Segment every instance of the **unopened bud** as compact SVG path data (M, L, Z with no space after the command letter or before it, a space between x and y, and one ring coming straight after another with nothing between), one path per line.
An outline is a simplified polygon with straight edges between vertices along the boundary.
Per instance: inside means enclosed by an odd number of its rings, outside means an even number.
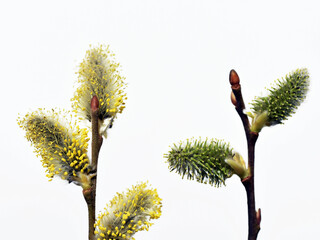
M233 92L231 90L231 101L234 106L237 106L237 101L235 96Z
M256 213L257 223L259 226L261 222L261 210L260 207Z
M85 198L86 199L91 197L92 193L92 188L87 188L89 189L83 189L83 191L82 191Z
M232 69L230 72L229 77L229 81L233 88L235 88L239 87L240 80L238 75L236 71Z
M97 97L98 96L93 96L91 100L91 111L93 111L93 112L99 109L99 101Z

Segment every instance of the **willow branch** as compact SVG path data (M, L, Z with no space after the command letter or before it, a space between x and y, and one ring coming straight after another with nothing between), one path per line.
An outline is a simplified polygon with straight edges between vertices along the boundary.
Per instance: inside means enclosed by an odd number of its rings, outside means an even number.
M261 213L260 209L256 213L255 202L254 179L254 168L255 148L255 144L258 137L258 133L250 132L250 125L248 117L244 112L245 107L242 95L240 81L238 74L233 70L230 71L229 80L231 85L232 91L232 101L238 114L242 121L244 129L246 135L248 151L248 167L250 174L247 178L243 179L242 182L245 188L247 194L248 216L248 240L256 240L258 233L260 229Z
M92 149L91 163L93 172L95 172L95 176L91 178L91 186L89 189L82 191L88 207L89 236L89 240L94 240L95 238L94 233L95 213L96 193L97 173L98 159L99 153L103 140L102 136L99 133L99 121L98 117L99 105L98 97L94 96L91 102L91 112L92 134Z

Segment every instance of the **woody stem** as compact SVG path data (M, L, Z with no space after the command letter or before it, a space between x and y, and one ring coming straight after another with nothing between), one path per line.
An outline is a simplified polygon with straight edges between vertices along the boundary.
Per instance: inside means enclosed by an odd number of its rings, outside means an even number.
M91 178L91 186L89 189L82 191L88 207L88 212L89 232L89 240L94 240L95 238L94 234L95 212L96 195L97 175L98 159L99 153L103 140L102 136L99 133L99 120L98 118L99 104L98 100L96 96L94 96L91 101L91 113L92 135L92 144L91 160L92 170L95 172L95 176Z
M251 133L249 120L247 115L243 112L245 108L244 102L242 97L240 81L237 73L233 70L231 70L229 78L231 84L232 92L236 100L234 103L236 107L235 108L239 116L242 121L246 136L248 151L248 168L250 173L248 177L242 180L242 184L244 185L246 192L247 196L248 216L248 240L256 240L260 229L261 214L261 210L256 211L255 202L254 176L255 151L255 144L258 138L258 133L252 132Z

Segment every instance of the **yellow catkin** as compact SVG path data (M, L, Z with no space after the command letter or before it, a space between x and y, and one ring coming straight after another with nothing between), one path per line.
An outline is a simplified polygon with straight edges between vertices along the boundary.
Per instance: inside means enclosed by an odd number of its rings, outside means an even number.
M54 109L47 111L39 108L37 111L24 115L26 116L18 118L18 123L21 128L25 130L25 136L31 143L34 147L34 151L41 159L42 164L47 173L46 176L51 179L55 176L59 176L63 179L82 185L83 176L80 178L80 173L89 173L89 160L87 155L88 129L80 129L76 121L68 122L64 119L68 118L74 119L73 118L70 112Z
M148 230L152 224L150 220L159 218L161 215L161 209L162 205L161 200L158 195L156 189L148 189L147 183L141 183L131 188L133 189L128 189L126 193L118 193L110 202L107 206L107 211L99 214L95 225L96 229L96 238L104 234L107 238L123 240L126 239L134 239L132 236L139 231ZM126 220L130 218L130 222Z
M114 59L114 54L109 50L109 46L105 47L101 45L97 47L89 49L86 53L86 55L79 67L78 76L78 81L79 85L72 99L71 98L73 110L77 115L82 115L89 120L91 120L90 109L91 98L96 95L99 100L99 111L98 115L101 121L108 118L115 118L116 114L122 112L125 106L126 95L123 90L126 87L124 82L125 78L120 75L119 67L119 63L116 63Z

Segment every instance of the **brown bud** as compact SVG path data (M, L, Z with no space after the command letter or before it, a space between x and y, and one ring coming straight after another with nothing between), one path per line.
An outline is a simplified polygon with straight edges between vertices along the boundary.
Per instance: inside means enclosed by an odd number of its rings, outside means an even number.
M261 222L261 210L260 207L256 213L257 223L259 226Z
M229 77L229 81L232 86L232 87L237 88L239 86L240 80L238 75L236 71L232 69L230 72Z
M93 96L91 102L91 111L93 111L93 112L99 109L99 101L97 97L98 96Z
M231 101L234 106L237 106L237 101L235 96L232 90L231 92Z
M88 198L89 200L92 195L92 188L88 188L90 189L83 189L83 191L82 191L84 196L87 201Z

